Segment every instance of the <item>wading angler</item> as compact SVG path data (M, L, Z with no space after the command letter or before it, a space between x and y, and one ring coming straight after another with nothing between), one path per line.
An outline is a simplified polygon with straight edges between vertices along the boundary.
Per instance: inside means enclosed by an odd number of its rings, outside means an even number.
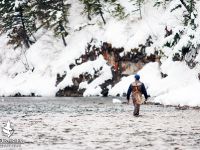
M142 96L143 94L145 98L145 102L146 102L148 97L149 97L151 96L147 95L147 93L144 83L143 84L140 80L140 77L137 73L135 76L135 82L131 83L128 89L127 94L127 100L129 105L130 101L130 97L132 92L132 101L134 106L134 110L133 115L135 116L139 116L140 106L143 102L144 104L144 101Z

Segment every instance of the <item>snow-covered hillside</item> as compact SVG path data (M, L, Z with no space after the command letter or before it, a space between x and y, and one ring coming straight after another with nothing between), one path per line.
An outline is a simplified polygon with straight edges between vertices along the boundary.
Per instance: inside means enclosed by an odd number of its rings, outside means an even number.
M97 78L92 83L82 82L79 88L85 88L84 96L92 96L101 95L101 89L99 86L105 81L112 78L111 68L100 54L96 60L85 63L72 69L69 66L84 53L87 45L94 38L93 45L100 46L102 42L107 42L112 44L112 46L117 48L122 47L128 52L135 48L138 48L140 44L144 44L150 35L154 44L146 48L147 55L154 54L157 50L161 58L161 63L156 62L147 64L143 69L138 72L141 76L141 81L145 83L147 90L151 96L151 100L155 102L159 102L163 104L182 105L189 105L191 106L200 105L200 94L197 93L200 89L200 77L198 77L200 72L200 56L199 49L196 51L195 64L192 68L188 66L188 62L184 60L178 61L173 61L174 53L180 53L180 47L182 48L184 44L187 45L190 35L195 35L192 43L196 43L196 48L200 42L200 32L195 32L188 27L183 26L183 17L184 7L171 11L176 5L180 4L180 0L175 0L168 2L165 6L155 7L151 0L145 0L141 8L142 16L142 20L137 12L131 12L136 9L130 2L122 0L118 0L125 9L127 16L123 19L114 18L108 13L105 14L106 24L104 25L99 17L94 17L90 22L82 12L82 5L80 1L76 0L70 0L71 6L68 18L69 22L69 35L65 38L68 46L64 46L61 38L56 38L52 31L41 28L35 35L37 42L32 45L29 49L22 48L13 49L11 45L7 45L8 39L5 33L0 36L0 96L7 96L18 94L25 95L31 95L31 93L41 96L55 96L58 90L71 85L73 77L77 77L84 72L89 72L94 75L93 71L101 68ZM127 90L130 83L134 81L133 75L127 77L123 77L120 82L113 86L109 85L109 96L123 95ZM168 47L164 46L167 42L172 44L175 34L181 32L180 40L174 46ZM64 79L56 86L56 78L57 74L66 75ZM197 14L200 12L200 2L196 2ZM200 24L200 16L195 17L195 24ZM166 37L166 26L169 30L173 33ZM166 77L162 77L161 73L166 74ZM198 25L195 31L200 31Z

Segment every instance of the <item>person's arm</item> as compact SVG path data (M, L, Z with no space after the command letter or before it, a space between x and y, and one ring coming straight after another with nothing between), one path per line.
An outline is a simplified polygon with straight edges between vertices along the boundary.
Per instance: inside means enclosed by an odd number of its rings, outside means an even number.
M129 104L130 97L132 90L132 85L130 85L127 92L127 100Z
M141 86L142 95L143 93L146 100L147 100L147 99L149 96L148 97L146 89L143 83L142 84L142 88Z

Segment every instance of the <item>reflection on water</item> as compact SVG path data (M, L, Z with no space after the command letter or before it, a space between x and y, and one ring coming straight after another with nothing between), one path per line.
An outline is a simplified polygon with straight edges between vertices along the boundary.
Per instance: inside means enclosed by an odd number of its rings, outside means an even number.
M194 110L190 109L185 111L177 110L172 107L168 107L149 105L143 105L141 108L141 117L133 117L132 114L133 107L129 105L119 104L112 104L112 98L105 98L97 97L95 98L4 98L4 101L0 101L0 111L1 115L0 124L9 121L12 123L15 131L11 138L22 139L26 142L21 147L21 149L101 149L170 149L199 149L200 145L200 115L199 110Z

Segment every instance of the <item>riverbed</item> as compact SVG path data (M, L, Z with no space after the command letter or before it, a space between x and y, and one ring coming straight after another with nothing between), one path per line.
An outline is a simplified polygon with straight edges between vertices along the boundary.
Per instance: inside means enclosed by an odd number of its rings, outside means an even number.
M11 126L14 130L13 134L8 138L2 131L0 134L0 139L21 139L23 142L14 147L8 144L0 147L0 149L47 150L92 150L96 149L103 150L128 150L138 149L143 150L153 149L156 150L165 150L174 149L178 150L187 149L200 149L200 110L196 110L191 108L184 110L178 110L174 107L168 107L160 105L142 105L141 108L139 117L133 117L133 106L124 104L112 104L112 98L103 98L99 97L93 98L14 98L0 98L0 127L3 128L9 120ZM125 101L124 97L119 99Z

